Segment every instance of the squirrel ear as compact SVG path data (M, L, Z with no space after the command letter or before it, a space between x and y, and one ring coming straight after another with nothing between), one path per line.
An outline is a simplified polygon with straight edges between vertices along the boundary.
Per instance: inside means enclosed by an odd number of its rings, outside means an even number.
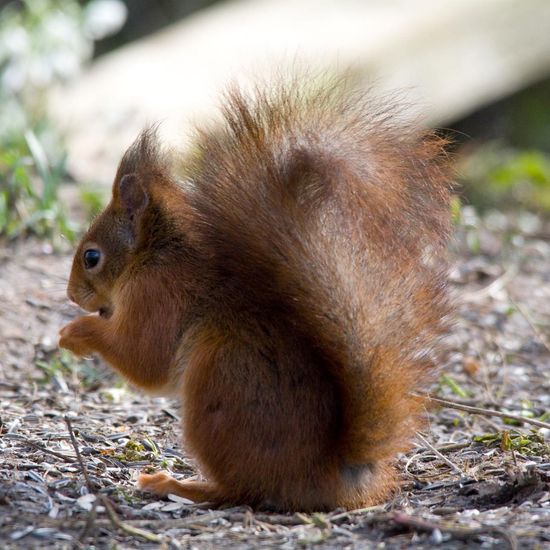
M136 174L126 174L118 182L117 189L118 200L121 207L126 213L131 221L144 210L149 202L149 198L147 193Z

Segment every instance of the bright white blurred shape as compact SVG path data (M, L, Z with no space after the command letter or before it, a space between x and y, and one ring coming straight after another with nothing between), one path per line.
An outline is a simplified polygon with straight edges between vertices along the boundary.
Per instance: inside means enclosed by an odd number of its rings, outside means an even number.
M26 29L19 27L10 28L5 30L2 42L2 47L10 56L25 55L29 48L29 38Z
M78 498L76 502L79 507L86 511L91 511L93 507L93 503L95 502L96 498L97 497L93 494L86 494Z
M127 9L124 3L119 0L94 0L86 6L84 14L85 14L84 28L86 33L95 40L99 40L115 33L122 27L126 20L127 16Z
M0 84L2 88L11 92L19 92L23 87L26 81L27 75L26 71L20 64L14 63L9 63L0 79Z
M58 76L64 79L70 79L76 77L80 70L80 60L74 52L60 49L49 56L49 62Z

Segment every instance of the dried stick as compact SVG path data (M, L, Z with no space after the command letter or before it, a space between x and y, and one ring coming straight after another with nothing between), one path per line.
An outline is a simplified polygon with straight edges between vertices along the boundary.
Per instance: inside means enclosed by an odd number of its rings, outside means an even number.
M93 487L86 468L82 459L78 445L75 437L70 418L65 414L64 419L67 426L71 442L73 447L81 470L84 477L87 489L90 494L94 494ZM78 541L81 542L85 539L94 527L97 514L97 499L93 504L92 509L89 513L85 524L78 537Z
M514 279L519 272L519 265L514 264L507 268L501 276L497 278L485 287L478 290L465 293L460 300L467 301L476 301L486 296L492 297L499 291L506 288L509 283Z
M25 444L27 444L45 453L60 459L66 462L71 463L76 462L76 459L72 458L61 453L53 451L42 445L31 440L25 440Z
M542 428L550 429L550 423L534 419L527 418L516 414L505 413L498 411L477 407L462 404L451 400L438 398L431 396L427 396L428 400L432 402L437 403L445 407L464 411L485 416L494 417L506 418L515 420L519 422L533 425Z
M99 497L106 510L112 524L126 533L130 535L140 537L148 541L159 543L165 542L164 537L155 534L149 531L134 527L122 521L118 516L108 498L104 495L99 495Z
M469 441L466 442L445 444L438 447L437 449L440 453L447 452L451 452L456 450L460 450L471 446L471 442Z
M86 468L83 461L73 430L71 421L69 417L65 414L64 419L67 425L71 442L75 451L77 459L84 477L87 488L90 494L95 494L93 487Z
M159 543L165 542L165 538L148 531L128 525L120 519L116 513L112 504L106 495L95 495L96 497L103 504L107 512L110 521L113 526L120 529L129 535L141 537L148 541ZM81 456L77 442L73 431L71 422L69 417L65 415L64 419L67 425L72 444L75 450L76 456L86 482L87 488L90 494L95 494L87 470ZM89 532L90 526L90 517L84 529ZM95 519L95 505L92 511Z
M376 506L371 506L363 508L346 511L332 515L328 515L327 518L330 522L337 521L343 519L352 517L352 516L375 512L382 512L385 506L379 505L374 505Z
M451 461L447 458L432 445L419 433L417 431L416 437L420 439L425 446L429 449L441 460L451 468L454 472L459 474L464 477L466 477L465 473L456 465Z

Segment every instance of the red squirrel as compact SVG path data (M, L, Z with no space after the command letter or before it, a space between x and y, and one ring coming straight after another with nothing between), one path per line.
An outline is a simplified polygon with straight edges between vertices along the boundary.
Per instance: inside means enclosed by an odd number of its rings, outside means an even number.
M60 346L80 355L96 353L133 384L147 391L180 396L185 447L195 457L207 481L177 481L165 472L140 475L138 485L159 495L173 493L198 502L245 504L289 511L351 509L382 503L396 486L395 454L405 450L422 421L424 401L420 396L435 373L434 353L445 329L449 309L446 291L444 252L450 229L451 176L443 138L406 122L365 95L339 84L315 90L294 84L262 88L250 94L232 88L225 96L219 124L197 128L195 142L186 154L169 153L160 146L154 129L145 130L123 156L113 183L111 202L93 223L76 250L68 288L69 298L91 314L75 319L60 331Z

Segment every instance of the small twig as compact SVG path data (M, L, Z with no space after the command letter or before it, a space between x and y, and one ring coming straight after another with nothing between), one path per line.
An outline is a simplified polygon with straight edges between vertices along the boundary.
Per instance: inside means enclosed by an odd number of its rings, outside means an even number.
M550 429L550 423L534 419L527 418L519 415L513 414L487 409L462 404L451 400L438 398L431 396L427 396L428 400L446 407L464 411L485 416L502 418L515 420L519 422L533 425L542 428Z
M74 463L77 461L75 458L64 455L64 454L53 451L42 445L31 440L25 440L25 443L47 454L49 454L66 462L70 463Z
M148 531L135 527L124 522L119 518L108 498L104 495L99 495L99 497L106 510L112 524L126 533L133 536L137 536L151 542L161 543L165 542L165 538Z
M464 293L461 298L462 301L476 301L486 296L494 297L495 293L504 288L514 279L519 272L519 265L513 264L499 277L498 277L485 287L475 291Z
M460 475L466 477L465 473L456 465L451 461L447 458L432 445L418 432L416 435L428 449L429 449L441 460L446 464L454 471Z
M166 408L164 408L160 410L170 418L174 420L179 421L181 420L179 416L177 414L170 410Z
M456 443L451 443L442 445L437 448L437 449L440 453L447 452L451 452L456 450L460 450L471 446L471 441L466 441L468 442Z
M404 471L408 474L412 476L416 479L418 479L418 476L409 471L409 467L413 461L417 459L419 455L414 454L410 454L412 455L407 459L404 469Z
M379 512L383 511L384 507L385 506L378 505L357 509L351 510L343 512L333 515L328 515L327 518L330 522L332 522L352 516L372 512Z
M273 533L278 533L281 528L286 531L288 531L288 527L280 525L275 525L265 522L258 520L254 517L253 523L256 527L261 529L266 532ZM243 522L244 527L250 527Z
M256 523L260 523L263 525L280 526L289 527L303 524L303 521L294 515L284 515L272 513L255 513L252 520ZM232 522L245 520L246 516L240 512L231 514L225 518Z
M76 454L77 460L80 466L89 493L94 494L93 487L86 468L81 456L80 452L73 430L71 420L66 414L64 417L69 433L70 439Z
M148 541L160 543L165 542L165 538L148 531L134 527L125 523L118 517L110 500L104 495L98 495L94 493L92 485L86 468L81 456L77 442L73 431L71 422L69 417L65 415L64 419L67 425L72 445L73 445L83 476L84 476L87 488L90 494L95 494L97 500L100 500L104 507L113 526L120 529L129 535L141 537ZM96 506L95 505L90 513L95 517ZM89 516L85 530L89 530L88 523L91 521Z
M443 523L436 523L420 518L410 516L402 512L397 512L392 518L395 523L406 526L419 531L432 532L436 530L447 533L456 538L465 539L476 536L492 534L498 535L504 539L508 543L510 550L517 550L518 546L516 537L510 532L501 527L493 526L484 526L476 528L468 528L456 527Z
M87 470L84 463L75 437L70 418L65 414L64 419L67 426L71 442L76 454L77 460L78 462L86 483L87 489L90 494L94 494L93 487L89 478ZM92 508L88 514L86 522L78 538L78 542L81 543L88 535L94 527L97 513L97 496L96 499L93 503Z

